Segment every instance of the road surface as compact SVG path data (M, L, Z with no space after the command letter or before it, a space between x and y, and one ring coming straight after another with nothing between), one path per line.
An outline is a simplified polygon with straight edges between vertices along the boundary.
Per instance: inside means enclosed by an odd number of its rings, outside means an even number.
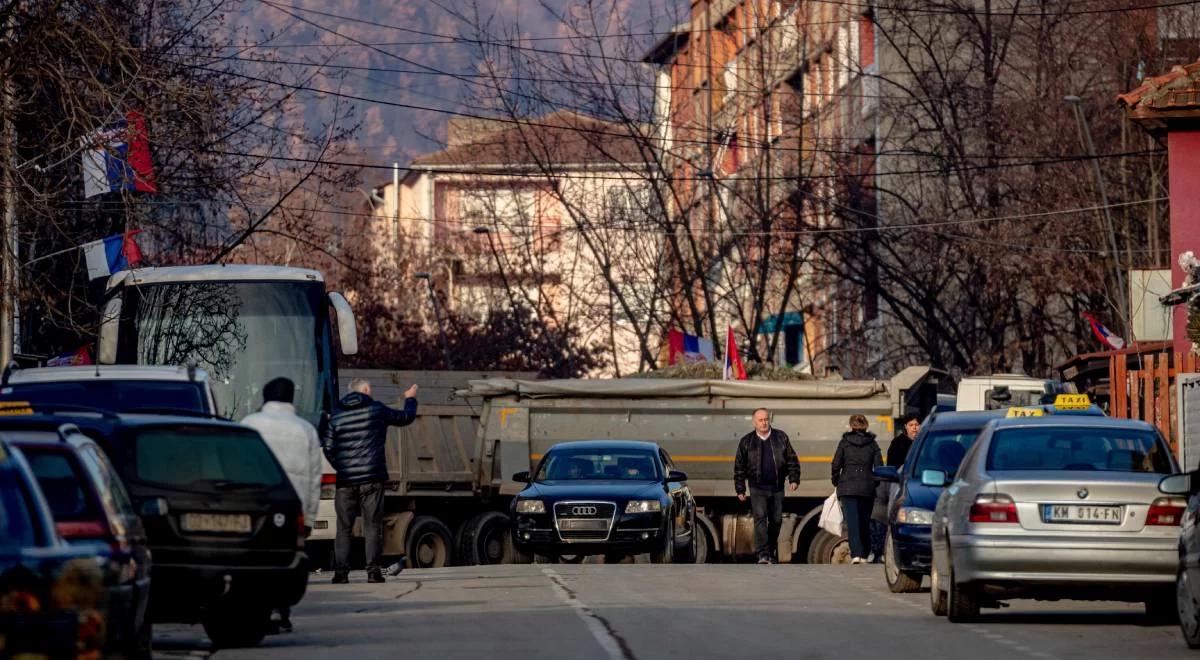
M1200 658L1185 648L1176 626L1148 625L1139 606L1114 603L1016 601L1005 610L987 610L980 624L953 624L929 614L928 593L897 595L888 592L878 565L597 565L514 565L409 571L383 585L367 585L361 572L354 573L351 585L328 585L329 574L314 575L306 598L293 612L294 633L268 637L260 648L212 652L200 626L159 625L156 629L156 658L215 657L221 660L335 658L342 660L409 658L648 660L660 658L777 658L894 660L900 658L1032 659L1117 657Z

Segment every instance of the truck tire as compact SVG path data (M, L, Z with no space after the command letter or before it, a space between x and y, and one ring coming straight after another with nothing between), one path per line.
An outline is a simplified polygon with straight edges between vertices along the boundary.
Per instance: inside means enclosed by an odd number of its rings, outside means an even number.
M923 576L901 570L896 563L894 544L890 528L885 539L884 552L884 566L885 580L891 593L914 593L920 591Z
M824 530L818 530L809 546L809 550L807 558L809 564L828 564L832 563L832 557L834 549L841 540L839 536L835 536Z
M417 516L408 527L405 543L409 565L414 568L438 568L453 565L452 535L448 527L434 516Z
M202 622L205 633L217 649L241 648L257 646L265 636L270 622L271 609L267 607L253 606L232 606L213 609L205 616Z
M491 565L516 563L516 554L511 535L511 521L507 515L498 511L488 511L477 515L464 523L461 530L457 550L457 558L461 565Z

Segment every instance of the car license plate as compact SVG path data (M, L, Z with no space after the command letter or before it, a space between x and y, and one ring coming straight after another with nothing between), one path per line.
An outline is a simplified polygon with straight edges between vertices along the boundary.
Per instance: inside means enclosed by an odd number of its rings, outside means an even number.
M1046 504L1044 508L1044 521L1049 522L1076 523L1105 524L1121 524L1123 517L1123 506L1104 506L1061 504Z
M220 514L198 513L183 513L181 521L181 525L184 531L195 532L242 533L249 533L251 529L251 517L246 514Z
M575 531L604 531L608 529L608 521L603 519L559 519L559 529Z

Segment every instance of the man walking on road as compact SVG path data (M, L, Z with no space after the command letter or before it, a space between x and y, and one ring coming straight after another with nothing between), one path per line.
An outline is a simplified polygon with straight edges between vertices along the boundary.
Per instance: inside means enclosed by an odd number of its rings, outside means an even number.
M800 467L797 455L785 433L771 427L769 410L760 407L753 412L754 430L740 440L734 463L735 490L740 501L746 501L748 488L755 525L755 539L759 564L778 563L777 542L782 520L785 479L793 492L797 490L800 478Z
M351 392L340 401L322 434L322 445L327 458L337 473L335 504L337 519L334 584L348 583L352 527L361 513L366 544L367 581L371 583L385 582L380 565L383 541L383 507L384 489L388 476L385 448L388 427L410 425L416 417L418 387L414 384L406 390L403 410L395 410L371 398L371 385L366 379L356 379L349 384Z

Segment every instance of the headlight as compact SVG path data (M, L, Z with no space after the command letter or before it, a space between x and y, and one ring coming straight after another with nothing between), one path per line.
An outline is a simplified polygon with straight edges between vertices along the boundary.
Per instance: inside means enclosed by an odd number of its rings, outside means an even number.
M522 499L517 501L516 509L516 513L521 514L540 514L545 513L545 507L543 501L536 499Z
M933 512L926 509L911 507L903 507L899 509L896 519L898 523L916 525L932 525L933 521Z
M640 513L657 512L661 510L661 503L657 500L634 500L628 503L624 512L628 514L635 513Z

